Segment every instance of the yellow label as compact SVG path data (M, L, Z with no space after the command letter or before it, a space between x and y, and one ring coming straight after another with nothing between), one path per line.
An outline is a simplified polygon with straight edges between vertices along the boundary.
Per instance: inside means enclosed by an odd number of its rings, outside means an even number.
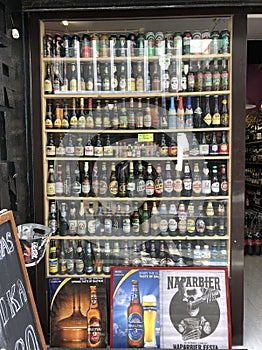
M138 142L152 142L154 141L154 137L153 133L148 133L146 134L138 134Z

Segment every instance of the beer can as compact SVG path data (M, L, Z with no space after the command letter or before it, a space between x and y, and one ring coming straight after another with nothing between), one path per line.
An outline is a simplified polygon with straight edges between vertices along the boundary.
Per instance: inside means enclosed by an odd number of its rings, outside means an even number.
M187 30L187 31L184 32L182 38L183 49L183 53L184 55L189 54L190 54L191 50L190 48L192 36L191 32Z
M226 29L221 31L222 47L222 53L229 53L230 51L230 32Z
M155 53L156 55L160 55L164 53L164 45L165 43L164 38L165 40L163 32L156 32L155 37Z
M173 54L174 46L174 36L172 32L166 32L165 35L165 39L166 53L170 53Z
M83 34L81 41L81 57L90 57L92 56L91 39L90 35L88 34Z
M68 34L64 34L63 37L63 56L65 57L69 57L70 55L69 50L71 43L70 44L71 38Z
M71 49L72 51L70 56L75 57L79 57L80 55L80 39L79 35L75 34L73 35L72 36L71 45Z
M207 28L206 30L202 31L201 35L202 43L202 53L205 54L210 54L210 32Z
M147 32L146 35L146 39L148 42L148 56L154 56L155 54L155 34L152 32Z
M210 36L211 40L211 46L210 48L211 54L218 54L219 52L219 40L220 34L219 36L219 31L212 31Z
M202 47L201 32L197 30L192 33L192 40L194 40L192 44L193 48L192 46L192 53L196 54L200 54L202 51Z
M54 37L54 57L61 57L62 55L62 44L63 40L61 35L58 33L56 33Z
M43 40L43 53L44 57L52 57L53 53L53 38L50 33L49 35L48 33L44 35Z
M174 35L173 41L175 42L173 44L174 48L174 55L182 55L182 33L180 32L175 32Z

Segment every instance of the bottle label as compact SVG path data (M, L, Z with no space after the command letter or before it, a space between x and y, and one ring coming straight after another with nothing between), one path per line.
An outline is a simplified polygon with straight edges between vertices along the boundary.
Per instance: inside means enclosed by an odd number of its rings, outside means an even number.
M212 182L211 189L214 194L218 194L219 192L219 182L214 182L213 184Z
M154 185L154 189L156 194L159 195L163 194L163 181L160 179L156 179Z
M70 220L68 221L69 229L69 235L73 236L77 234L77 220Z
M72 128L76 128L78 124L78 120L76 116L72 116L70 119L70 125Z
M88 220L87 228L88 232L90 235L95 234L96 228L96 220L94 219L90 219L92 220Z
M110 183L109 190L110 188L110 193L115 196L116 195L118 194L118 183L115 179L114 181L111 181Z
M170 218L168 223L169 231L173 233L177 230L177 222L174 218Z
M135 182L128 182L127 187L127 191L132 192L136 191L135 190Z
M141 194L143 194L145 190L146 186L145 185L145 181L143 180L139 180L137 186L137 192Z
M222 181L221 184L221 189L223 192L227 192L228 190L228 182L226 181Z
M123 232L127 234L129 234L131 231L131 225L130 218L124 218L122 224L123 222Z
M113 147L111 146L104 146L104 156L112 157L113 155Z
M202 180L202 193L207 195L208 194L212 193L211 192L211 180Z
M76 269L76 273L78 274L82 274L84 270L84 263L82 259L76 259L75 263Z
M65 154L68 156L74 156L74 147L72 146L66 146L65 149Z
M169 195L173 190L173 180L171 179L166 179L164 182L164 191L168 193Z
M92 116L87 116L86 121L86 125L87 129L93 129L94 127L94 120Z
M101 332L102 334L101 320L98 318L94 316L88 320L88 331L87 329L88 335L88 343L92 344L91 345L91 347L93 347L101 342Z
M54 122L54 128L61 128L62 122L61 124L61 119L60 118L56 118Z
M189 234L190 234L194 233L195 229L195 220L192 218L188 218L187 223L187 230Z
M107 218L107 216L104 221L104 225L105 233L107 234L111 234L112 232L112 222L111 218Z
M50 196L54 196L56 192L55 183L48 183L47 186L47 195Z
M207 113L204 117L203 119L206 125L210 126L212 121L212 117L210 113Z
M58 273L58 258L49 258L49 272L50 274L54 274Z
M94 150L94 156L101 157L103 156L103 147L102 146L100 147L101 146L96 147L95 145Z
M212 144L210 145L210 149L209 153L212 154L218 154L218 144Z
M80 157L84 155L84 147L82 146L76 146L75 148L75 152L74 152L76 156Z
M181 193L183 189L183 183L181 179L175 179L174 182L174 191L177 193Z
M229 145L225 143L226 144L219 144L219 154L225 154L225 155L229 153Z
M197 181L193 181L193 186L192 184L193 188L193 193L199 195L201 192L201 185L202 185L200 180L195 180Z
M200 219L197 219L195 224L196 232L199 234L204 234L205 230L206 227L205 222L203 219L199 218Z
M105 195L107 192L107 187L108 189L107 184L108 183L104 180L100 180L99 185L99 191L100 195Z
M56 147L54 146L47 146L46 149L46 155L49 156L55 156L56 154Z
M154 193L154 184L153 180L148 180L146 183L146 195L148 196L152 196Z
M178 78L177 76L173 76L172 78L171 76L170 87L172 92L177 92L178 90Z
M200 144L199 149L199 154L202 155L208 155L209 153L209 145L207 144Z
M63 147L57 147L56 150L56 155L59 156L64 156L65 154L65 148Z
M181 234L185 234L187 229L187 227L186 220L180 220L178 223L178 227L180 235Z
M94 155L94 150L93 146L85 146L84 150L85 154L85 156L89 156L89 157Z
M183 179L183 183L185 191L186 190L192 190L192 179L190 178L185 178L187 179Z
M60 182L56 182L55 185L55 191L56 195L62 195L64 192L64 185L62 181L58 181Z
M82 184L82 190L83 194L87 194L85 195L89 194L90 190L91 190L90 181L86 179Z
M217 112L213 114L212 123L212 125L216 126L220 125L220 114L221 113Z
M47 79L45 79L44 84L44 89L45 93L52 93L52 84L51 80Z
M167 232L168 228L168 223L167 219L163 218L161 218L159 226L160 230L162 234Z
M77 220L77 231L78 235L81 235L82 236L86 234L86 220L84 220L80 219L82 220Z
M138 342L139 341L143 338L144 332L144 327L142 315L138 313L131 313L128 318L128 338L132 341Z

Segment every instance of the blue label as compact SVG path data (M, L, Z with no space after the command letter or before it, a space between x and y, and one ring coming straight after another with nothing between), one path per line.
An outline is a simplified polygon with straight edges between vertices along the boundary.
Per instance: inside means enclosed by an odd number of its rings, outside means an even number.
M143 336L144 330L143 320L141 315L137 313L133 313L129 315L128 322L128 336L130 340L136 341L140 340Z

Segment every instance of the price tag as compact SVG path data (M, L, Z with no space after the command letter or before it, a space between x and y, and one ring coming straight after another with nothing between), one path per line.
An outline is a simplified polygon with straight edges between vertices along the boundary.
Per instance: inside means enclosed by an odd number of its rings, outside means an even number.
M153 133L148 133L146 134L138 134L138 142L152 142L154 141L154 137Z

